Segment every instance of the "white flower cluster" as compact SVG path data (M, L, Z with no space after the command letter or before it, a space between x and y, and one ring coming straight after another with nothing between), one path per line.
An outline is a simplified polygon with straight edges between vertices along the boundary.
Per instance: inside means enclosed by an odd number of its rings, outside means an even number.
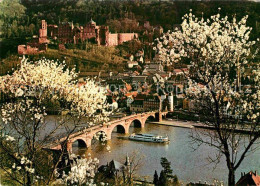
M61 90L77 77L74 68L73 70L65 69L65 64L63 63L59 64L59 63L52 60L43 59L35 62L30 62L25 57L21 62L21 66L19 70L16 71L11 75L2 76L0 80L0 87L3 92L15 94L18 97L23 96L26 92L27 96L30 92L31 94L36 96L43 92L39 91L49 90L47 91Z
M105 132L101 131L97 132L93 137L93 139L103 142L107 141L107 136Z
M243 95L243 99L239 100L240 102L242 113L247 115L247 119L254 122L257 122L260 117L260 64L258 64L258 67L254 70L253 71L251 77L252 77L250 82L254 85L255 85L255 87L249 86L247 90L246 88L246 91L240 93L244 93L240 96L242 97Z
M183 17L183 22L180 30L176 30L172 32L165 33L162 37L155 40L155 49L159 55L159 59L166 64L171 64L179 62L189 62L190 66L188 68L190 73L186 74L188 79L189 87L186 91L187 95L196 101L209 100L213 103L217 101L222 104L221 109L225 108L226 112L231 115L235 115L248 114L247 118L255 122L259 116L260 101L259 90L260 81L259 80L259 64L249 78L251 85L246 91L244 86L241 89L241 80L245 72L249 59L254 57L258 51L257 49L253 54L253 47L257 42L248 40L252 28L246 26L248 16L244 17L238 22L234 16L232 22L228 21L228 17L221 18L219 14L213 16L205 21L203 17L200 19L194 16L191 12ZM213 97L217 98L215 101Z
M9 121L10 122L18 118L12 117L16 114L19 113L23 113L29 116L31 117L27 118L28 122L35 121L40 121L42 124L44 121L44 117L47 115L44 107L40 107L36 105L33 104L32 101L31 101L27 99L26 101L22 102L7 103L2 106L1 111L2 120L6 125Z
M65 174L63 171L62 178L56 180L58 181L55 182L60 183L72 185L82 185L82 184L91 186L95 186L97 184L94 184L94 178L97 167L98 163L99 165L99 160L96 158L93 159L89 156L88 158L84 158L78 159L80 158L74 158L73 162L71 165L71 169L68 174ZM72 154L71 156L76 156ZM56 176L59 176L57 173Z
M235 16L232 22L228 22L228 17L220 18L220 14L215 15L210 17L211 19L204 20L204 18L199 19L193 15L191 11L189 14L184 15L182 24L181 25L181 30L177 30L173 32L169 32L163 35L162 37L155 40L155 45L154 49L158 52L160 59L168 64L172 64L174 62L179 62L183 58L188 58L192 62L196 56L200 57L202 63L208 63L209 61L212 63L222 63L227 62L231 63L236 64L238 58L245 63L247 63L246 57L250 54L250 47L255 44L255 41L249 41L249 35L252 28L246 26L246 22L248 17L247 15L238 22L236 21ZM224 60L228 58L228 61ZM229 56L232 55L232 58Z
M8 103L3 106L1 110L2 120L6 123L11 122L13 114L18 113L15 111L26 112L31 112L31 120L37 119L43 121L45 114L46 116L45 107L42 106L45 100L65 100L69 105L71 115L72 114L79 117L87 117L89 120L89 124L95 124L108 121L108 115L111 113L107 111L109 106L106 102L106 90L97 85L93 80L87 79L85 85L79 86L76 80L77 74L74 69L70 70L66 67L64 62L60 63L56 61L44 59L34 62L30 62L24 58L21 62L21 67L11 75L0 76L0 88L2 92L17 100L23 98L27 100L24 102L18 101L14 103Z
M22 156L20 159L20 165L17 166L15 162L14 164L13 162L12 169L19 171L21 170L22 166L23 166L25 171L31 173L29 174L34 174L35 172L35 170L32 166L32 162L28 159L26 157ZM19 158L18 156L17 158Z
M11 141L9 142L15 141L15 138L11 136L7 135L4 135L3 133L2 137L7 141Z

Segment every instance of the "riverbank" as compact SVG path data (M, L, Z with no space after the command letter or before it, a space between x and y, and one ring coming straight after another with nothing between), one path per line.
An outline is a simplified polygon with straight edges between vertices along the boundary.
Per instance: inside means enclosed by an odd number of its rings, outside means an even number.
M189 128L194 128L194 124L193 126L194 123L189 121L188 122L177 120L164 120L160 122L149 122L151 123L161 125L171 126L174 127Z
M199 128L206 129L215 130L217 129L213 126L210 126L200 122L189 121L173 119L168 119L160 122L149 122L151 123L161 125L176 127L187 128ZM250 134L255 133L251 131L250 128L242 128L237 127L234 131L235 133L239 133ZM232 129L226 129L230 131Z

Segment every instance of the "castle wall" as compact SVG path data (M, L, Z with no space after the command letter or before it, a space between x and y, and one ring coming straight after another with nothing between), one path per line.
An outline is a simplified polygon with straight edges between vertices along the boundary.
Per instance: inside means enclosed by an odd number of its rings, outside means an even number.
M36 54L44 52L47 50L47 44L36 44L32 45L28 44L26 45L18 45L18 54L23 55L32 54Z
M95 38L98 45L111 46L116 46L124 42L129 41L133 39L138 38L138 34L134 33L115 33L113 34L109 33L109 26L97 26L95 22L91 20L89 23L84 26L78 27L74 27L73 23L67 22L59 24L59 26L55 25L47 25L47 22L44 20L41 21L41 27L39 30L39 38L35 41L30 43L38 43L37 46L30 44L18 46L18 54L36 53L43 50L38 48L40 46L41 48L45 44L49 43L48 36L53 38L53 39L57 38L62 44L71 43L77 44L81 41L84 41L90 39ZM37 51L37 47L38 49L40 51Z
M29 46L30 45L18 45L18 54L22 55L31 54L35 54L39 53L39 52L38 48Z
M83 32L82 39L83 41L87 39L96 38L96 29L98 29L97 26L89 24L88 24L84 27Z
M23 55L21 54L26 54L26 45L18 45L18 54Z
M136 33L119 33L118 36L118 44L122 44L124 42L132 40L135 38L138 38L138 34Z
M49 39L48 41L47 37L41 37L40 36L39 41L40 44L45 43L49 43Z
M107 45L110 46L114 46L118 45L118 34L113 34L109 33L108 37L108 41Z
M48 30L47 35L52 38L57 37L58 33L58 26L56 25L47 25Z
M63 23L59 25L58 30L58 40L63 43L73 43L74 41L74 35L73 31L74 27L73 24L67 23Z

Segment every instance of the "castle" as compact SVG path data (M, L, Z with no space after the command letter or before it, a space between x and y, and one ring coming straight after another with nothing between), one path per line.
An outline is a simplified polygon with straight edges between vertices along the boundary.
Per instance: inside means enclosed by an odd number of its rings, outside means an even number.
M35 37L35 35L32 40L25 45L18 45L18 54L24 55L25 54L36 54L44 52L48 49L47 48L49 41L47 38L47 22L44 20L42 20L41 24L41 28L39 30L39 37Z
M58 25L48 25L48 36L59 41L64 44L69 43L73 43L75 44L89 40L95 41L98 45L110 46L114 46L122 44L124 42L129 41L133 39L138 38L138 34L136 33L110 33L109 31L109 27L107 26L98 26L91 18L91 21L87 23L84 27L82 26L74 26L73 22L63 22Z
M109 33L109 26L97 26L95 22L91 18L91 21L87 23L84 27L82 26L74 26L73 22L63 22L58 25L47 25L47 22L44 20L41 21L41 27L39 30L39 37L33 37L33 39L25 45L18 45L18 54L24 55L25 54L36 54L41 53L46 51L49 42L48 37L57 40L62 44L71 43L77 44L83 42L87 40L91 40L95 42L99 45L110 46L116 46L121 44L124 42L132 40L139 37L137 33Z

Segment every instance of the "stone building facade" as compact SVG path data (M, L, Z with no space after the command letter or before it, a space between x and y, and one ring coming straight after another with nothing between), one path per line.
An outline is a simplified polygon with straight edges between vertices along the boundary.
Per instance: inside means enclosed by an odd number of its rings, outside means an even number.
M161 111L162 109L162 102L160 96L156 95L150 95L138 94L134 99L130 106L130 111L133 112L142 112L157 111Z
M36 54L41 53L46 51L49 42L48 37L53 39L57 39L60 43L64 44L69 43L73 43L75 44L89 40L95 41L98 45L111 46L116 46L121 44L124 42L132 40L139 37L137 33L109 33L109 26L99 26L92 20L84 26L74 26L73 22L63 22L58 25L47 25L47 21L43 20L41 22L41 27L39 30L39 36L34 38L29 42L25 45L18 45L18 54L24 55L25 54Z
M92 20L89 22L84 26L79 26L75 27L72 22L65 22L61 23L57 26L58 25L49 25L48 28L50 31L48 36L54 38L52 39L57 39L62 43L72 43L76 44L87 40L91 40L95 41L98 45L111 46L115 46L123 43L124 42L137 38L138 38L138 34L136 33L110 33L109 31L109 27L107 26L99 26Z
M44 52L48 49L47 48L49 41L47 37L47 22L44 20L42 20L41 23L41 28L39 30L39 36L33 37L33 39L25 45L18 45L18 54L22 55L29 54L36 54Z

